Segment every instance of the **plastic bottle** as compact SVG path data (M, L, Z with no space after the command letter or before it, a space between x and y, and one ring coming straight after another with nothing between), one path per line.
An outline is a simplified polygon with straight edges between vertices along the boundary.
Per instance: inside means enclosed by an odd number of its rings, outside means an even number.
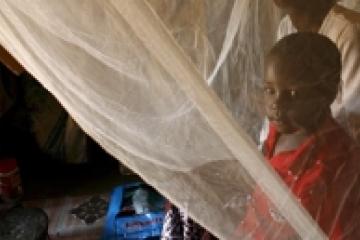
M134 193L132 197L133 206L135 210L136 214L144 214L150 212L149 194L148 191L142 188L138 188L138 189L134 191Z

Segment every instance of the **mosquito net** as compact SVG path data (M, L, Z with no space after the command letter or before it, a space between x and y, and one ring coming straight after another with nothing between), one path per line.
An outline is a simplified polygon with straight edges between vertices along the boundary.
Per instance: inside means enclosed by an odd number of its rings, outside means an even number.
M107 151L134 171L213 234L222 239L253 239L252 232L240 228L254 192L260 192L273 208L272 217L262 219L261 226L269 239L290 239L283 231L292 231L294 239L327 239L326 235L313 218L292 193L258 150L258 136L265 117L262 105L262 89L264 57L274 43L282 15L270 0L96 0L89 1L82 0L1 0L0 5L0 43L55 96L82 128ZM348 6L355 8L360 1L347 1ZM348 197L345 193L342 197L346 203ZM351 190L353 185L346 185L347 189Z

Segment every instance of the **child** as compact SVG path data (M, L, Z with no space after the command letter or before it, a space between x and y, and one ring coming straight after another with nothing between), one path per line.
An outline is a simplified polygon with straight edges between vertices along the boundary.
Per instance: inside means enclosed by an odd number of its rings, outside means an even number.
M333 41L341 52L342 60L341 87L335 100L331 106L332 114L337 121L354 139L360 143L360 99L358 95L360 88L360 13L343 7L338 4L339 0L272 0L286 15L281 22L278 29L278 40L291 33L300 32L316 32L328 37ZM267 123L264 124L260 138L261 144L267 136Z
M358 206L357 199L360 191L354 187L358 182L359 165L358 161L359 151L350 138L331 116L330 106L337 95L341 72L341 56L336 46L326 37L313 33L308 32L289 35L278 42L272 49L266 59L264 89L265 112L270 122L270 131L263 147L264 155L274 169L289 187L302 205L310 214L330 239L360 239L358 227L355 226ZM263 194L257 186L249 202L244 220L240 225L237 233L240 237L248 239L296 239L296 232L287 225L286 221Z

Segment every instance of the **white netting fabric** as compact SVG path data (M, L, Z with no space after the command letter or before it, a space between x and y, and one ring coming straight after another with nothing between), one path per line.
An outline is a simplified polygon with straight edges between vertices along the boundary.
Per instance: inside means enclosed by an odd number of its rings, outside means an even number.
M0 43L14 55L61 103L82 128L106 150L136 172L176 204L187 209L194 218L222 239L232 239L243 216L246 197L251 193L255 185L259 185L297 233L304 239L322 239L324 236L307 212L297 203L279 178L262 158L251 138L256 140L263 118L258 93L261 86L264 55L274 43L281 15L270 0L191 0L187 1L179 0L91 0L1 0L0 5ZM352 1L354 7L358 1Z

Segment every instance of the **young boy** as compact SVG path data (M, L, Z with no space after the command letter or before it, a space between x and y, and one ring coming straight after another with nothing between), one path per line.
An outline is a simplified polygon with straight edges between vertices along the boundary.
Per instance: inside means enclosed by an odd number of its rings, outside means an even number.
M272 49L266 59L264 89L265 112L270 122L270 131L263 147L265 157L288 186L302 205L310 214L330 239L360 239L358 223L360 219L358 214L359 182L359 150L341 127L332 118L330 106L336 96L341 76L341 56L336 46L327 37L308 32L289 35L278 42ZM258 187L251 196L245 217L238 230L237 235L242 239L293 239L297 236L294 230L286 224L286 221L267 199Z
M338 94L331 106L332 114L337 121L354 139L360 143L360 99L358 96L360 89L360 13L343 7L338 4L339 0L272 0L286 15L281 22L278 29L278 40L289 34L297 32L316 32L325 36L332 40L338 48L341 54L342 61L341 86L338 90ZM260 143L263 143L268 133L268 126L265 122L260 137Z

